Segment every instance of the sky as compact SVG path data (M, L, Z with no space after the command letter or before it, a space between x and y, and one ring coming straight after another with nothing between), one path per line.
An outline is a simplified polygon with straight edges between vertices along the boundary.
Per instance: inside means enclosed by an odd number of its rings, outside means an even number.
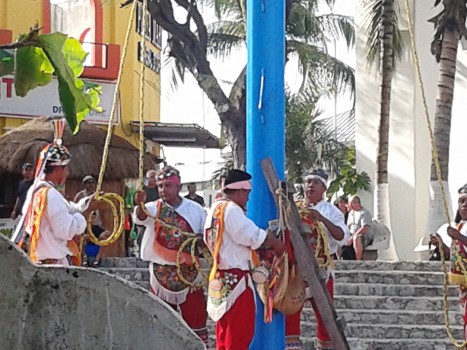
M184 84L180 84L175 90L171 83L171 66L163 59L161 74L161 121L176 123L195 123L205 128L216 136L220 136L220 121L211 103L202 90L198 87L196 82L190 73L186 73ZM213 171L219 168L219 163L222 159L220 150L208 150L189 148L163 147L163 153L169 164L177 167L181 172L182 182L199 181L209 179ZM210 57L211 67L225 93L229 93L231 84L239 74L246 63L246 49L233 51L231 56L223 61ZM355 68L355 51L349 52L344 43L336 42L336 57ZM336 0L334 12L351 16L355 14L355 0ZM294 74L293 60L286 66L286 84L293 90L297 89L299 77ZM334 115L334 100L322 100L319 107L324 110L323 117L330 117ZM348 111L350 104L349 96L345 96L337 102L337 113ZM204 15L206 23L215 21L214 13L206 8ZM331 55L334 49L332 43L329 48Z

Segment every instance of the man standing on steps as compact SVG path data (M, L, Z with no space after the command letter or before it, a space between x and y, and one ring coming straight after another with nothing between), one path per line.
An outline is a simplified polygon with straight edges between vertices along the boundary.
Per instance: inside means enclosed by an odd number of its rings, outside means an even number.
M213 266L209 278L208 303L208 314L216 323L216 350L247 350L254 336L256 307L252 279L250 272L250 262L255 260L256 255L254 251L263 245L270 247L275 251L276 255L281 256L285 250L284 243L258 227L245 215L246 206L251 189L251 175L243 171L234 169L229 171L223 186L223 197L214 202L209 212L206 222L204 239L213 256Z
M154 294L174 308L199 337L207 344L208 338L206 324L207 320L206 303L203 288L203 279L198 270L200 250L204 245L201 235L203 231L206 215L205 211L198 203L182 198L179 194L181 187L181 179L178 170L170 166L166 166L157 173L157 184L161 198L150 202L146 203L147 196L145 191L138 191L135 196L135 203L134 222L145 227L145 233L141 245L141 258L150 262L149 269L151 290ZM140 206L145 203L145 210Z
M467 267L467 187L467 183L461 188L459 189L458 210L461 220L456 228L450 226L446 229L448 234L455 242L455 244L451 250L451 270L449 278L450 282L454 284L458 284L460 288L460 302L464 308L463 325L464 340L467 340L467 286L466 277L464 272Z
M333 263L339 246L343 246L348 240L350 236L345 222L343 213L335 206L324 200L324 195L327 188L327 183L328 175L321 168L310 172L304 177L305 197L305 201L297 203L297 205L304 229L308 232L308 240L315 253L321 272L322 278L326 280L326 285L332 300L334 287ZM300 349L300 318L301 310L295 314L286 316L286 349ZM317 325L317 342L316 349L321 350L332 350L333 348L331 339L321 318L315 303L313 299L311 299L313 309L315 314Z

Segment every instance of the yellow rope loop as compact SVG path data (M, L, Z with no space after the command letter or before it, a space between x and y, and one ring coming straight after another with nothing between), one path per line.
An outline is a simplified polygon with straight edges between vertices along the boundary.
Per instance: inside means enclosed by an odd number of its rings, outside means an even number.
M327 234L327 230L322 222L317 222L315 227L317 231L318 235L317 240L317 244L315 250L315 257L318 261L318 266L323 269L329 267L332 263L331 255L329 249L329 240ZM279 198L279 206L281 207L280 212L286 213L290 205L290 201L282 189L278 188L276 191L276 194ZM323 263L319 262L321 260L319 256L319 251L323 248L325 258ZM302 208L298 211L302 215L306 215L309 209ZM286 219L286 227L290 227L289 226ZM283 216L286 218L286 215Z
M408 26L412 51L417 78L422 98L427 126L431 143L432 155L435 165L437 178L442 194L442 199L445 215L448 223L451 223L446 194L442 181L441 170L438 154L436 147L435 140L429 114L424 87L420 67L418 56L415 43L415 36L413 30L413 21L408 0L405 0L405 6L408 22ZM444 315L446 331L450 340L455 347L459 349L464 349L467 345L467 341L460 343L457 342L452 334L450 327L449 315L448 294L448 285L449 281L447 268L444 253L443 245L438 236L443 273L444 273L443 294ZM467 277L467 269L462 265L463 275Z
M94 196L94 200L106 202L111 208L114 220L114 225L112 234L107 240L99 241L92 232L90 216L88 219L87 231L92 242L101 246L110 244L116 241L120 236L124 228L124 221L125 215L123 198L116 194L111 193L105 194L101 194L102 186L107 164L109 153L111 139L113 131L113 120L114 122L118 101L118 96L122 79L122 75L124 64L128 49L131 31L133 23L137 1L134 1L132 6L122 51L122 55L119 67L119 71L115 88L110 116L108 123L107 132L103 152L101 166L96 187L96 191ZM119 203L118 211L111 199L116 199Z
M122 213L124 213L124 201L122 197L116 194L112 193L107 193L97 197L96 200L101 201L109 205L114 219L113 228L112 234L108 238L104 240L100 240L96 237L92 231L92 219L91 221L92 212L89 216L87 222L87 233L91 241L95 244L101 246L106 246L111 244L117 241L120 237L124 229L124 222L123 218ZM118 204L118 210L113 201L113 200L117 200Z
M190 237L182 243L177 253L176 260L177 274L181 281L187 285L197 289L204 287L202 286L208 284L208 276L202 271L201 267L198 262L196 254L196 249L197 243L200 238L198 237ZM197 283L188 281L183 275L181 268L181 263L180 261L182 252L191 242L191 248L190 252L194 265L198 271L202 278L203 283ZM205 258L209 257L205 254ZM205 253L204 249L202 253Z

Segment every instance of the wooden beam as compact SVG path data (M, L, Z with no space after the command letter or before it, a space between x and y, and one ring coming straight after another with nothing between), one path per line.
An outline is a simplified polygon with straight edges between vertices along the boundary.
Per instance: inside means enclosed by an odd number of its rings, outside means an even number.
M344 334L343 326L334 309L331 298L327 290L324 279L320 278L320 270L313 251L306 238L306 234L303 230L300 217L297 209L292 199L290 198L291 202L290 209L286 211L287 221L296 260L298 270L303 276L309 287L322 319L331 338L335 350L348 350L350 349ZM270 158L266 158L261 161L261 165L270 190L278 206L277 189L287 186L280 181Z

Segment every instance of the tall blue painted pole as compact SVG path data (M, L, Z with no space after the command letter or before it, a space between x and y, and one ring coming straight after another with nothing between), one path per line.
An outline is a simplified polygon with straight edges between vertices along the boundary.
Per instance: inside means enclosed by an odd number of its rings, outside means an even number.
M248 205L247 215L262 228L266 228L269 220L277 218L277 209L273 198L270 192L261 168L260 161L266 157L271 157L279 178L284 179L285 157L285 104L284 81L285 49L285 0L247 0L247 46L248 52L247 75L247 122L246 126L247 152L246 159L247 171L252 174L252 191ZM278 312L274 312L272 324L264 324L264 305L257 296L257 308L254 339L249 349L254 350L283 350L285 346L285 320L284 315Z

